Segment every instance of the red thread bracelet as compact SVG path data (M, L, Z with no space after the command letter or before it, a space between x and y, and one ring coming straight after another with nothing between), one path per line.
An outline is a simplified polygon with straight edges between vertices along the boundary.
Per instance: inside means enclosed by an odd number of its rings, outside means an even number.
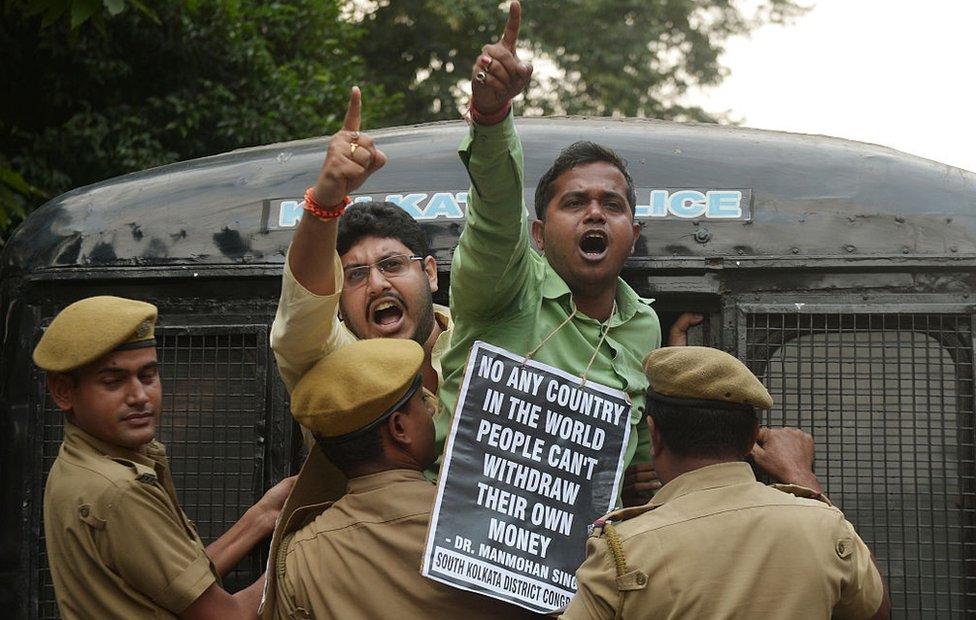
M314 187L310 187L305 191L304 202L304 210L319 219L325 221L340 217L351 202L351 199L347 194L342 201L328 208L324 207L317 202L314 197Z
M511 101L507 102L505 106L494 114L488 115L483 114L476 109L472 100L469 107L469 111L472 121L479 125L493 125L498 123L505 119L511 109Z

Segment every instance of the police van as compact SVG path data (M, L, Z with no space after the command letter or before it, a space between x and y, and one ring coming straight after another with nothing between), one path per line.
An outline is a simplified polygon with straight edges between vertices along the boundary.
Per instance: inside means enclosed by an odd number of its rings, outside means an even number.
M976 318L976 174L880 147L831 138L727 127L640 120L528 118L517 121L525 152L526 203L531 205L536 182L562 147L582 138L610 146L627 159L638 190L640 238L622 276L643 296L653 298L665 332L681 311L703 312L708 319L691 333L692 343L718 347L738 356L763 380L776 401L764 424L798 426L815 435L817 470L833 502L842 508L876 555L890 585L897 617L972 617L976 610L976 437L974 422ZM31 363L31 350L59 308L84 296L112 294L151 301L161 310L157 339L164 383L164 410L159 435L167 446L182 504L207 543L228 528L273 482L297 470L302 447L268 343L285 253L302 211L299 200L320 169L328 140L314 139L242 150L127 175L63 194L29 215L3 249L0 266L3 336L0 360L0 494L0 603L12 617L55 618L57 610L44 548L42 502L44 481L61 441L62 417L45 392L43 374ZM435 300L446 304L452 252L464 224L468 179L455 151L467 128L459 121L371 131L391 161L353 197L394 201L423 224L442 284ZM262 572L265 559L257 551L224 581L230 591L250 583Z

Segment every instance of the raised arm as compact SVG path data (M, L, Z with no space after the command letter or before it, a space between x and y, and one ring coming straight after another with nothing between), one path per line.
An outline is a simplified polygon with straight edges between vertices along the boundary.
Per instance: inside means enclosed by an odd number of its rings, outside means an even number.
M290 391L301 375L325 353L341 343L336 342L338 328L337 311L342 282L342 267L336 252L338 217L322 218L306 212L299 223L289 249L282 281L282 290L271 334L271 343L283 380ZM339 205L373 173L385 164L386 158L369 136L360 133L361 95L358 87L353 87L342 130L331 137L323 166L311 194L316 203L326 208Z
M471 129L461 146L459 154L468 171L472 183L468 199L466 224L455 253L452 268L451 302L452 312L459 317L491 318L506 308L524 286L529 272L530 249L523 202L523 156L511 113L511 100L524 90L532 73L532 67L518 58L516 48L521 15L519 2L512 2L504 34L499 42L485 46L472 68Z

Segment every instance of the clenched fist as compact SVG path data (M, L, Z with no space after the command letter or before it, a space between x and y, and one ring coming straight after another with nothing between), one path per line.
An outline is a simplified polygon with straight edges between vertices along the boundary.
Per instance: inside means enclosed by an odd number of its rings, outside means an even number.
M814 458L814 441L811 435L797 428L770 428L762 427L751 453L755 463L769 474L781 482L803 486L822 493L821 486L812 469Z

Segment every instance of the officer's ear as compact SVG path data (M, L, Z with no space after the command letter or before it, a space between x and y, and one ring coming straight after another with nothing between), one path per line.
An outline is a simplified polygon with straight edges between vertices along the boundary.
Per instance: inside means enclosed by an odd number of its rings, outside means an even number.
M48 372L46 379L47 388L54 402L58 408L67 413L73 412L73 403L77 381L77 377L70 373Z
M395 447L403 449L411 445L413 442L407 416L408 411L406 406L390 415L387 421L386 426L391 441Z
M647 415L646 420L650 433L652 448L652 454L660 454L663 448L663 444L660 432L656 426L651 415Z
M752 453L753 447L758 441L761 427L758 415L756 415L753 422L753 426L749 442L745 447L745 454L748 455Z

